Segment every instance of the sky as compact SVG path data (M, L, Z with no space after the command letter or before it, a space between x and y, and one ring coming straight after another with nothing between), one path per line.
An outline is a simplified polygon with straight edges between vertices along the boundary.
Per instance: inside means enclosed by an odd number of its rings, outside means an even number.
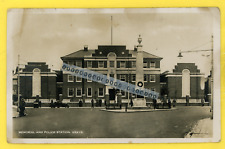
M209 8L182 8L170 9L160 8L154 9L149 9L25 9L12 9L8 12L7 29L7 46L8 58L12 59L13 69L18 65L18 53L20 56L20 63L25 64L28 62L45 62L49 65L51 69L60 69L62 62L61 57L76 51L82 49L84 45L88 45L89 49L97 49L98 45L111 45L111 15L113 18L112 27L113 45L126 45L127 49L133 50L134 46L138 44L137 39L140 34L142 39L143 50L150 53L163 58L161 61L161 72L169 70L171 73L177 63L188 62L196 63L201 72L207 76L211 68L211 52L183 53L183 58L177 58L179 51L196 50L203 50L212 49L212 35L214 35L215 22L219 22L214 13Z

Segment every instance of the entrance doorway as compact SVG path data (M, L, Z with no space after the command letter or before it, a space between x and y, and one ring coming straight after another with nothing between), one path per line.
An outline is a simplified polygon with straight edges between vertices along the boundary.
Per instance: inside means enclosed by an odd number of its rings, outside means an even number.
M115 91L117 90L113 89L109 89L109 100L115 100Z

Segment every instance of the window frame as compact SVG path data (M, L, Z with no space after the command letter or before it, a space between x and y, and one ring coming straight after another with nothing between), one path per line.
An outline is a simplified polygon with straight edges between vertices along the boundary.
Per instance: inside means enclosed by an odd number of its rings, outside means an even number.
M150 63L150 68L156 68L156 62L152 61ZM151 65L154 64L153 66Z
M93 68L92 67L92 61L87 61L87 68ZM91 66L89 67L88 63L89 64L91 64Z
M76 97L83 97L82 96L82 88L76 88ZM79 96L77 94L78 89L80 89L81 91L81 95Z
M74 92L74 88L68 88L67 89L67 97L74 97ZM70 91L70 89L72 89L73 91L73 95L71 96L69 95Z
M99 95L100 91L100 88L98 88L98 97L104 97L104 88L101 88L102 90L103 95Z
M115 61L109 61L109 68L114 68L115 66ZM111 66L111 63L113 63L113 66Z
M148 82L148 77L147 76L149 75L145 74L144 74L143 78L144 82ZM146 81L145 79L146 76Z
M67 82L74 82L74 76L73 76L69 74L68 74L67 78ZM68 79L71 77L72 77L72 80Z
M120 68L127 68L126 67L126 62L124 61L120 61ZM122 66L121 64L124 63L123 67Z
M82 78L77 76L76 75L76 82L82 82L82 81ZM81 80L78 80L77 78L80 78Z
M136 62L137 61L131 61L131 66L132 68L136 68ZM135 64L135 67L132 66L134 66Z
M148 62L144 61L143 62L143 68L149 68L148 67ZM146 67L145 66L146 63Z
M150 79L149 79L151 83L152 82L156 82L156 75L150 75L149 77ZM151 80L151 79L153 76L154 76L154 81Z
M88 87L87 90L87 97L92 97L92 88L90 87ZM91 95L88 94L88 92L89 94L88 89L91 89Z
M131 82L136 82L136 74L132 74L131 77L132 77ZM133 77L135 77L135 80L133 80Z
M98 61L98 68L104 68L104 61ZM100 67L100 62L102 62L102 67Z

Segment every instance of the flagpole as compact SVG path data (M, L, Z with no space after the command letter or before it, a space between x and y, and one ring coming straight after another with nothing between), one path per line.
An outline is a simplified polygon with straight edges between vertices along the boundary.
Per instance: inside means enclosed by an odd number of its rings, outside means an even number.
M113 17L111 15L111 46L113 43L113 26L112 28L113 22Z

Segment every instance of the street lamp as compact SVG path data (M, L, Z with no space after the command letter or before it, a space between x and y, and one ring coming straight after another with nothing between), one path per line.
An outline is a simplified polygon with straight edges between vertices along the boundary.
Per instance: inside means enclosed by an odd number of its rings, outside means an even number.
M197 50L192 50L184 51L180 51L178 56L179 58L183 57L182 54L183 53L199 52L204 52L211 51L211 113L212 111L211 119L213 119L213 35L212 37L212 41L211 39L212 44L212 48L211 49Z

